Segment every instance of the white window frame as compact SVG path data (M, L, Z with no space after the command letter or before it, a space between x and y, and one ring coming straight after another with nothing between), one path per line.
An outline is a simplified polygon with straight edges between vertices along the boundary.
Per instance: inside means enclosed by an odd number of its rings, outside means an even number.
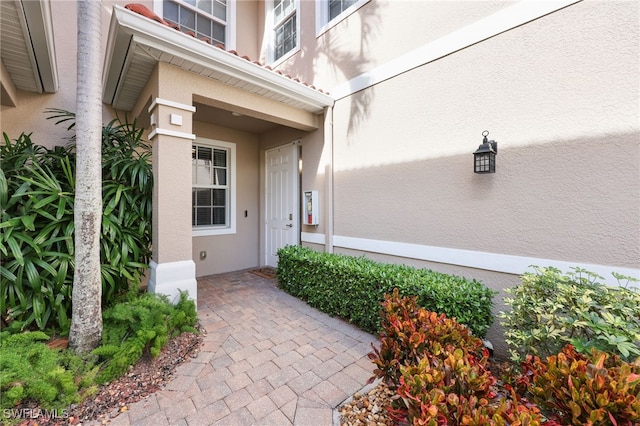
M225 50L232 50L236 48L236 0L227 0L227 20L225 26ZM163 0L153 0L153 12L164 19L163 6ZM196 10L193 6L187 3L183 0L171 0L177 3L184 5L188 8Z
M221 148L227 150L229 154L227 160L229 193L228 198L229 205L228 212L228 222L226 226L192 227L192 237L204 236L236 234L236 177L237 173L236 164L236 144L234 143L197 137L192 145L204 146L214 148Z
M300 0L294 0L294 7L293 11L286 15L283 20L278 23L274 22L274 0L269 0L264 3L266 8L265 13L267 26L270 35L268 41L267 57L270 64L276 66L285 61L300 51L300 12ZM296 46L279 58L275 60L275 40L276 28L294 14L296 15Z
M319 36L343 20L366 4L372 0L359 0L349 7L336 17L330 20L329 17L329 0L316 0L316 36Z

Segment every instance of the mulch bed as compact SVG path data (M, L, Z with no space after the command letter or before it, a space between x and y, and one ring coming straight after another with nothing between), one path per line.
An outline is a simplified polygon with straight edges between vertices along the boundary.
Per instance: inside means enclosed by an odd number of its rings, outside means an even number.
M128 410L128 405L138 401L155 392L162 389L171 379L177 366L197 356L200 350L205 331L199 328L200 334L190 333L183 333L169 341L156 358L145 356L132 366L127 373L118 379L100 386L98 392L78 404L71 405L64 413L64 418L51 418L39 417L22 421L19 426L47 426L78 425L88 421L97 421L104 424L119 414ZM25 413L36 413L43 412L36 403L26 402L16 409L25 409Z

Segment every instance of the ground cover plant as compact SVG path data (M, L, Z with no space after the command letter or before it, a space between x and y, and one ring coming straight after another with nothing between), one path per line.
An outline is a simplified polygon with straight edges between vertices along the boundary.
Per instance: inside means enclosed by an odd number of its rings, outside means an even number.
M96 389L91 385L93 372L84 370L85 366L72 354L64 354L59 351L48 347L45 343L49 338L48 334L38 331L13 334L6 332L0 333L0 409L7 410L12 408L22 401L28 399L39 401L42 407L47 410L63 410L70 404L76 402ZM86 376L81 380L76 380L80 374Z
M135 364L146 352L152 357L157 356L168 340L182 332L196 332L197 315L194 301L188 298L187 292L181 292L179 301L175 305L169 302L166 296L149 293L142 294L131 301L122 302L115 305L103 312L104 329L102 345L94 350L93 354L98 355L104 364L97 378L97 383L105 383L123 374L129 366Z
M387 410L396 422L403 424L426 425L539 425L549 426L570 425L637 425L640 421L640 358L633 362L627 362L618 357L594 350L589 354L580 354L569 344L559 353L544 359L530 354L522 364L522 371L506 383L493 376L488 355L481 342L454 320L425 310L417 305L416 298L400 297L398 291L391 295L387 295L381 312L383 328L380 335L380 349L375 348L370 357L376 366L375 377L382 378L387 386L396 392Z
M3 132L4 144L0 145L2 164L0 171L0 204L1 208L0 237L0 313L3 325L18 329L45 329L53 327L64 335L70 327L71 293L74 266L73 217L75 178L75 150L72 136L70 144L49 149L34 143L28 134L22 134L13 141ZM116 296L126 292L131 285L138 285L151 256L151 206L153 182L149 146L141 139L142 131L135 124L114 120L103 127L102 154L103 207L101 249L101 264L103 306L113 302ZM49 114L72 130L74 126L74 114L50 109Z
M478 281L424 269L419 269L403 265L378 263L366 258L319 252L300 246L288 246L278 251L279 260L277 272L278 281L281 288L291 294L304 300L312 306L331 315L346 319L364 330L374 333L380 331L380 321L379 310L385 294L392 293L394 288L398 288L400 295L416 296L419 305L435 312L442 313L464 324L478 337L483 337L494 320L491 310L494 292Z
M81 357L70 350L48 347L50 336L40 331L16 333L12 334L8 331L0 332L0 410L6 421L10 423L12 410L16 407L37 405L41 409L54 412L62 418L70 406L98 392L98 385L115 380L124 373L142 357L155 358L170 339L185 331L196 333L197 316L194 302L188 298L186 293L181 293L178 304L173 304L164 296L148 293L138 295L131 296L129 300L117 303L104 311L104 331L102 345L93 351L89 356Z

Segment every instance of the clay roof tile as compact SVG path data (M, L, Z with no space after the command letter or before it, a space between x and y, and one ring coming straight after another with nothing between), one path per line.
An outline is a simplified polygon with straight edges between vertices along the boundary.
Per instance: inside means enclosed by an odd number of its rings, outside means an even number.
M218 43L214 46L227 52L240 57L260 67L276 73L298 83L302 84L312 89L324 94L329 94L305 82L301 82L298 78L292 78L289 74L285 74L279 70L274 70L271 66L262 64L258 61L253 61L248 55L240 56L236 50L226 50L223 44ZM141 15L147 18L180 31L180 27L176 24L164 20L145 6L145 5L138 3L130 3L125 6L125 8ZM197 38L196 34L192 31L183 32L189 35L200 41L204 42L211 45L212 44L211 39L205 37Z

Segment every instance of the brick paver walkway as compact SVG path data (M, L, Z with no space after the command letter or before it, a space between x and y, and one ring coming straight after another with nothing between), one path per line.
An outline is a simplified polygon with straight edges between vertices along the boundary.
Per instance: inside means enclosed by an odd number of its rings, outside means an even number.
M202 350L196 358L180 366L166 388L130 406L128 411L111 420L111 425L186 425L190 426L211 425L290 425L329 426L334 423L333 409L365 385L373 370L373 365L367 357L376 338L339 319L331 318L278 289L275 281L262 278L247 271L203 277L198 280L198 316L207 333Z

